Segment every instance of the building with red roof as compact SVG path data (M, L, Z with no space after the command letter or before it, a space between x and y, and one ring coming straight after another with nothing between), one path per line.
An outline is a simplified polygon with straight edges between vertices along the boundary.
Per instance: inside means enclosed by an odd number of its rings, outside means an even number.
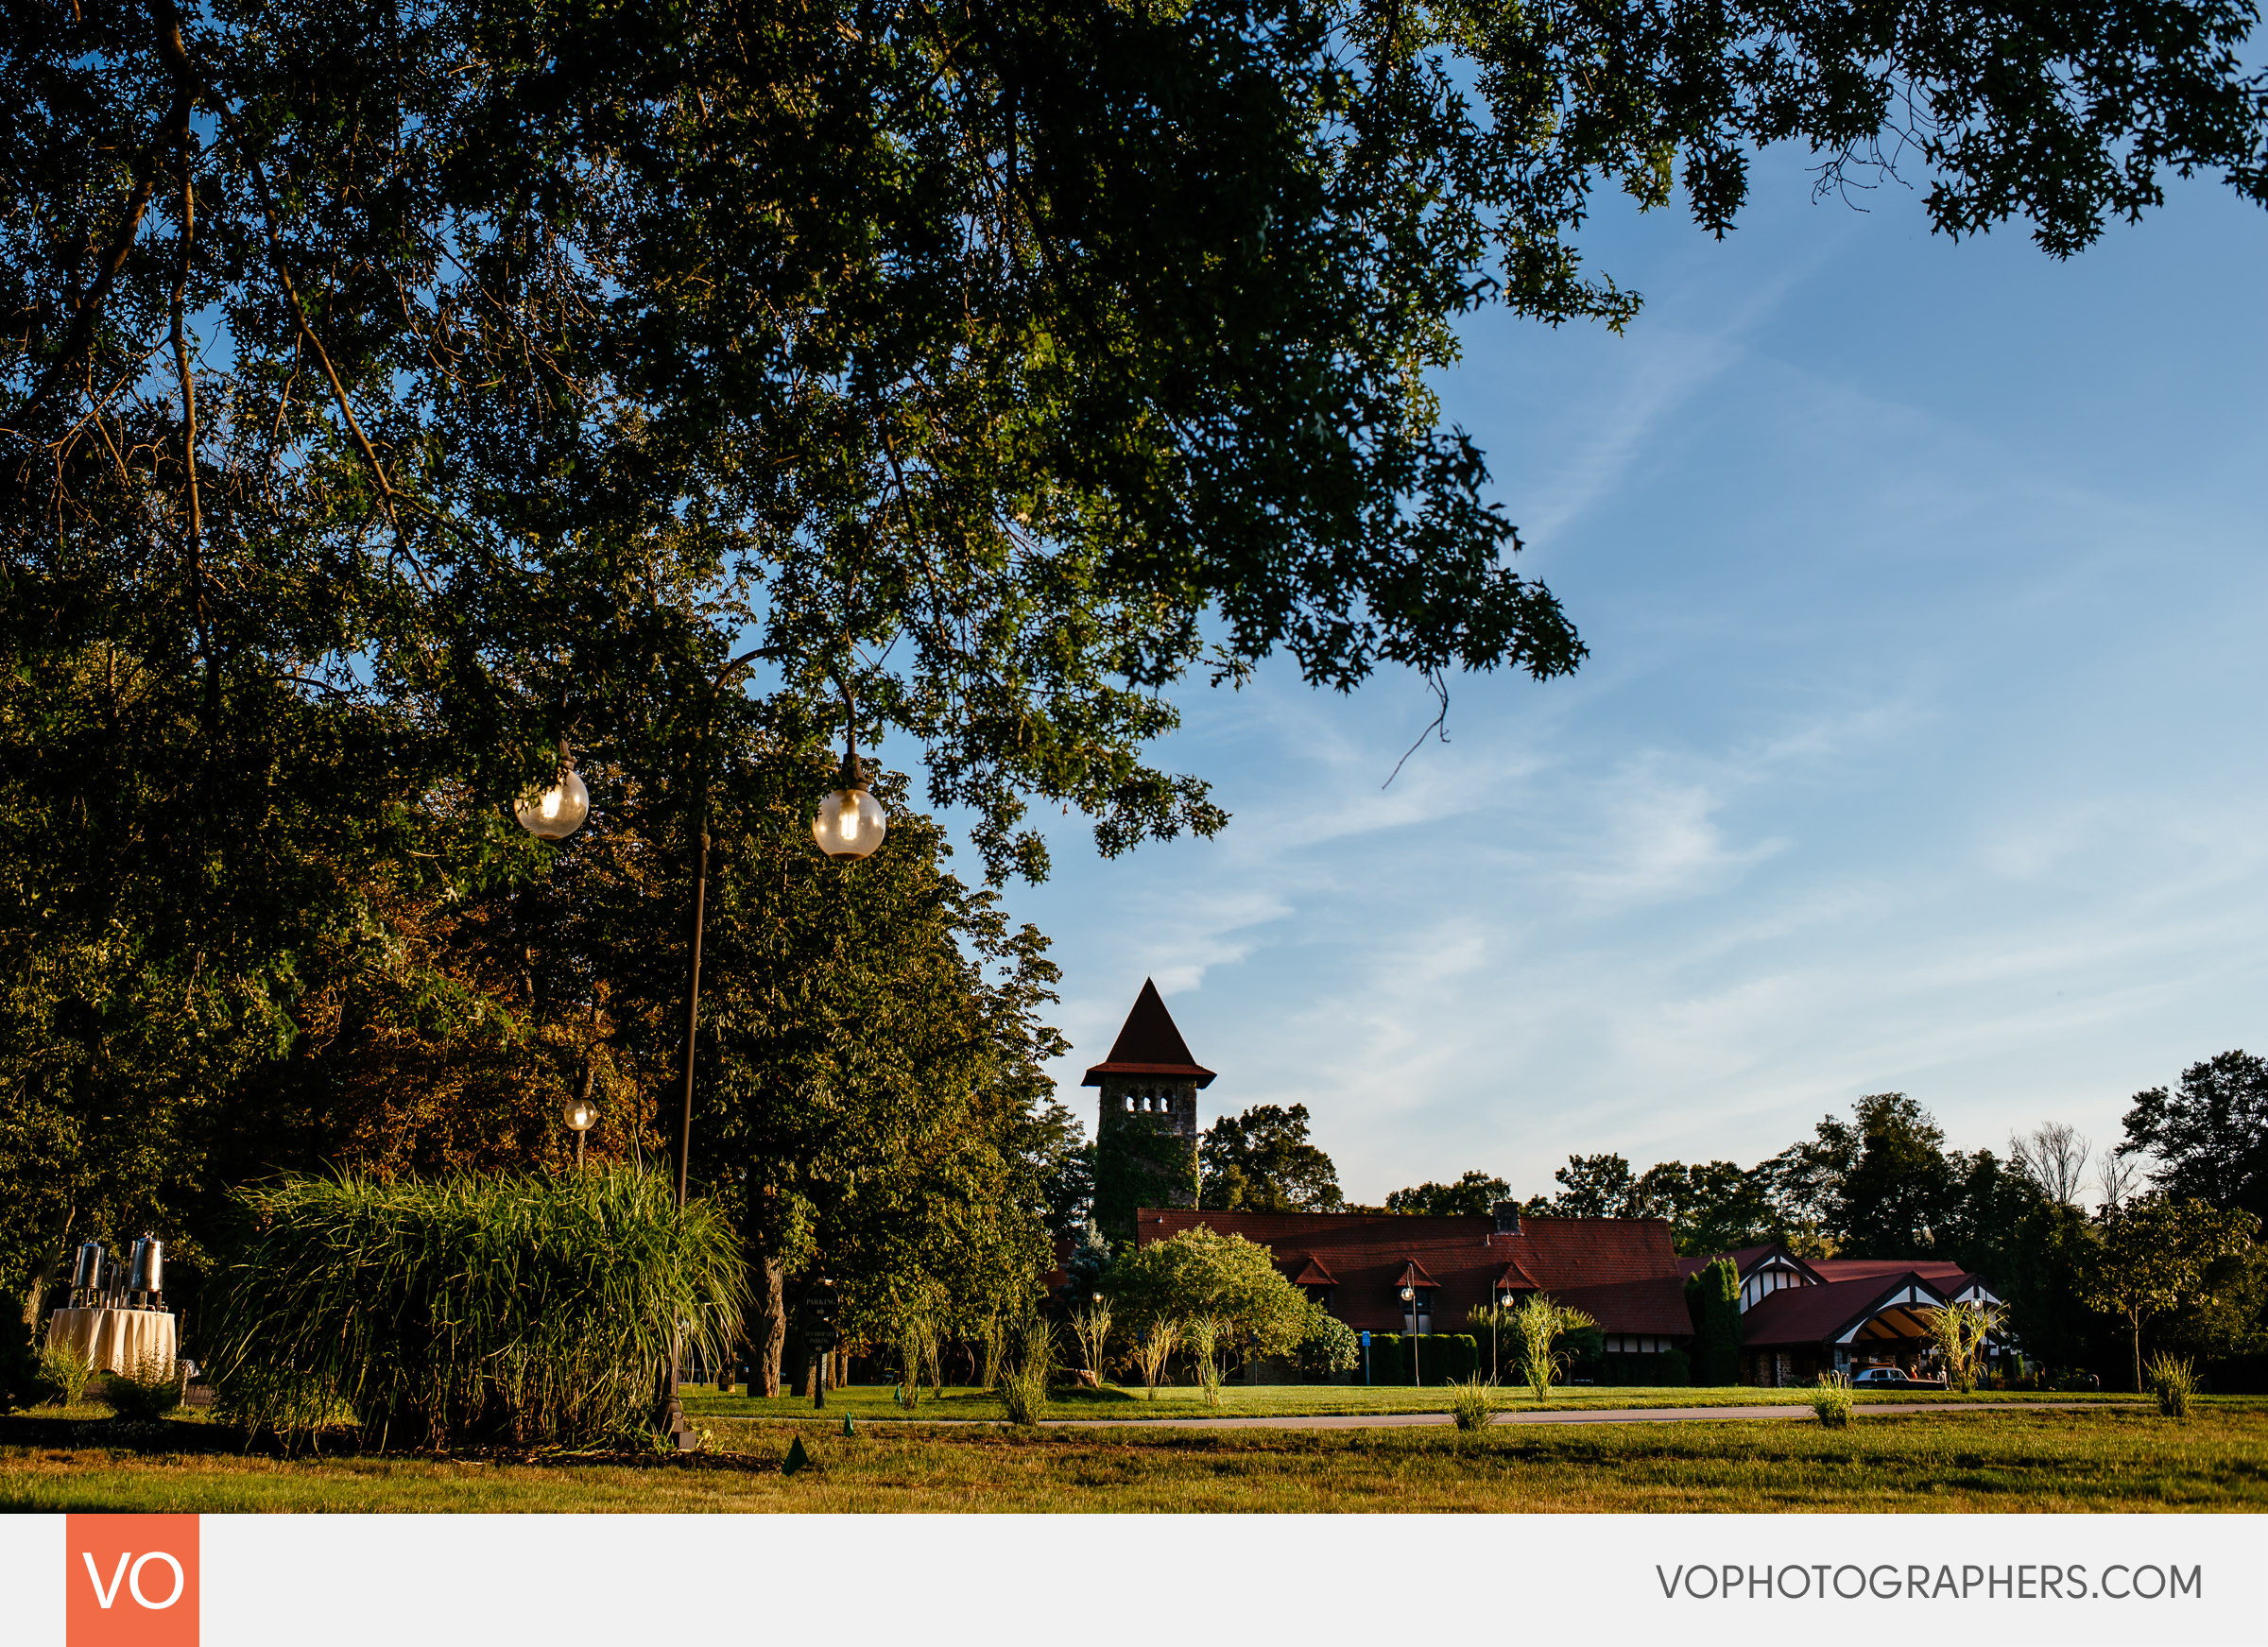
M1677 1255L1665 1221L1531 1217L1503 1201L1487 1216L1196 1210L1197 1094L1217 1076L1196 1062L1152 981L1146 979L1106 1060L1088 1069L1082 1085L1100 1089L1095 1210L1101 1227L1146 1245L1201 1226L1269 1247L1283 1277L1356 1331L1412 1334L1462 1331L1472 1310L1541 1292L1597 1321L1609 1356L1644 1356L1691 1347L1694 1333L1684 1283L1716 1259ZM1802 1259L1776 1243L1724 1254L1739 1276L1743 1381L1766 1384L1809 1383L1819 1373L1890 1364L1919 1372L1931 1357L1927 1312L1953 1301L1999 1302L1983 1279L1948 1261L1922 1260Z
M1822 1373L1855 1374L1870 1366L1895 1367L1914 1376L1929 1376L1936 1355L1928 1317L1937 1308L1953 1302L1997 1306L2001 1301L1988 1281L1950 1261L1905 1259L1805 1259L1776 1244L1719 1255L1732 1262L1740 1279L1742 1381L1763 1385L1811 1384ZM1696 1273L1716 1260L1697 1257L1680 1261L1687 1274ZM2009 1346L1997 1338L1986 1341L1988 1359L2009 1354Z
M1491 1302L1512 1304L1538 1290L1594 1317L1606 1336L1608 1353L1643 1355L1686 1346L1693 1331L1682 1294L1683 1275L1663 1221L1528 1217L1507 1201L1490 1216L1440 1216L1358 1212L1259 1212L1143 1209L1138 1213L1137 1242L1143 1246L1200 1226L1270 1247L1278 1269L1325 1309L1358 1331L1414 1333L1464 1331L1469 1312Z

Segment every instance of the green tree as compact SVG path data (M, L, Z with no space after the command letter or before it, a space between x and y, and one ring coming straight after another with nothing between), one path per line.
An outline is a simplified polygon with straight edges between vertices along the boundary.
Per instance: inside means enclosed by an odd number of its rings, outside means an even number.
M5 1236L20 1256L165 1221L268 1156L328 1147L316 1055L339 1009L338 1061L425 1049L449 1096L421 1112L369 1077L370 1143L404 1163L526 1148L558 1082L613 1081L610 1147L632 1151L669 1071L665 973L713 781L719 816L799 821L844 744L902 740L934 806L966 806L988 879L1046 870L1030 805L1077 807L1107 851L1225 822L1200 778L1153 765L1180 681L1234 682L1280 651L1309 682L1345 691L1378 670L1570 672L1584 649L1551 592L1511 570L1519 540L1470 439L1442 420L1433 389L1474 308L1625 322L1636 298L1583 267L1575 235L1603 186L1730 229L1758 147L1807 143L1834 183L1890 147L1929 170L1928 220L1957 236L2020 216L2057 256L2156 204L2165 173L2219 169L2251 198L2268 196L2243 0L2064 0L2021 15L1916 5L1490 9L1230 0L935 9L404 6L195 7L26 0L0 62L0 943ZM926 1025L902 1059L833 1018L789 1059L800 1116L872 1072L891 1093L963 1083ZM500 815L572 746L616 828L551 855ZM804 1225L883 1205L822 1150L744 1212L784 1252ZM760 1081L731 1047L764 1045L802 984L796 972L748 975L749 1033L717 1019L731 1108ZM620 941L551 944L610 849ZM464 909L486 932L407 962L391 953L404 921ZM991 1087L980 1155L1041 1113ZM997 1015L965 1063L1007 1058ZM753 966L806 952L739 937Z
M1828 1194L1828 1227L1842 1250L1856 1256L1883 1257L1933 1252L1956 1197L1951 1170L1943 1148L1944 1133L1925 1108L1903 1093L1882 1093L1861 1098L1854 1107L1854 1154Z
M1571 1156L1566 1166L1556 1170L1554 1177L1563 1187L1551 1202L1554 1215L1577 1218L1631 1218L1644 1215L1639 1210L1636 1194L1637 1182L1626 1160L1619 1153L1589 1156Z
M2268 1219L2268 1061L2236 1049L2190 1066L2173 1090L2160 1087L2136 1094L2124 1121L2120 1154L2150 1160L2149 1182L2161 1193L2179 1200L2194 1200Z
M2192 1327L2214 1312L2224 1290L2245 1279L2260 1222L2250 1213L2151 1193L2107 1212L2101 1222L2099 1241L2081 1278L2081 1295L2092 1307L2117 1317L2128 1330L2134 1390L2142 1391L2141 1337L2145 1325L2190 1316Z
M1509 1186L1505 1180L1476 1169L1467 1171L1452 1184L1426 1183L1390 1192L1384 1202L1386 1211L1449 1216L1489 1216L1496 1204L1509 1197Z
M1719 1258L1687 1279L1684 1293L1695 1334L1694 1382L1706 1385L1727 1385L1738 1382L1741 1325L1739 1272L1729 1260Z
M1308 1107L1296 1104L1288 1107L1267 1105L1250 1107L1238 1117L1221 1116L1203 1135L1199 1144L1200 1206L1206 1209L1267 1211L1339 1210L1345 1204L1331 1157L1310 1141Z
M1779 1240L1783 1223L1773 1202L1769 1175L1761 1168L1752 1172L1727 1160L1685 1165L1671 1161L1650 1169L1639 1181L1639 1195L1651 1213L1670 1220L1675 1246L1680 1254L1708 1256Z
M1310 1334L1317 1310L1303 1294L1278 1272L1271 1251L1238 1235L1223 1236L1201 1225L1124 1255L1110 1272L1105 1289L1113 1305L1137 1333L1160 1322L1181 1322L1209 1317L1220 1323L1228 1344L1246 1347L1262 1355L1290 1355Z

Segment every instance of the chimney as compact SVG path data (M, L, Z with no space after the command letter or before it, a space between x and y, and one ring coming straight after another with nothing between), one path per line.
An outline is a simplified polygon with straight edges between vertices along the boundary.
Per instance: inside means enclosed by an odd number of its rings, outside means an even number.
M1493 1203L1494 1233L1516 1235L1521 1233L1520 1203L1509 1200Z

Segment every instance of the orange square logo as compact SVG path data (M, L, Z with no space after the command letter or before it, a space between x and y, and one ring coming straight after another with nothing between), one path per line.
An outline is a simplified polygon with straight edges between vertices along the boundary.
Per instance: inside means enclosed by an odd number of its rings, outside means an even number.
M66 1515L66 1647L198 1647L200 1617L198 1574L199 1518L195 1515Z

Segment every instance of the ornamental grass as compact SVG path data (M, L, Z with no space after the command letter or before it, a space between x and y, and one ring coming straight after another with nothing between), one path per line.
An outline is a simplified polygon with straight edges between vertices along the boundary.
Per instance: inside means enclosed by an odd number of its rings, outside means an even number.
M2145 1379L2149 1391L2156 1397L2159 1414L2186 1422L2190 1416L2198 1382L2193 1362L2160 1352L2144 1364Z
M662 1176L619 1169L555 1178L458 1175L433 1180L381 1181L355 1175L289 1178L236 1191L241 1224L218 1268L209 1359L221 1412L293 1442L351 1415L368 1447L443 1449L470 1445L582 1448L647 1434L660 1370L677 1334L714 1365L747 1297L733 1234L714 1207L696 1200L679 1212Z

